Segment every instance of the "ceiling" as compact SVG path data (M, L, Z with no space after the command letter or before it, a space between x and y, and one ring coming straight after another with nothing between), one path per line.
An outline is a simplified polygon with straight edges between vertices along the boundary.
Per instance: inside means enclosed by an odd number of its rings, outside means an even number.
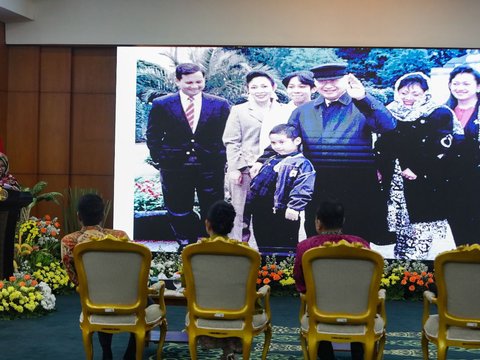
M35 3L42 0L0 0L0 22L6 23L17 22L32 21L35 7Z

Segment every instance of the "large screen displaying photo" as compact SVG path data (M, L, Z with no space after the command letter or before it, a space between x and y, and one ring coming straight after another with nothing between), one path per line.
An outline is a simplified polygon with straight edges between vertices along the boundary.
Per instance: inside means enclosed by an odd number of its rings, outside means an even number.
M297 242L317 233L339 232L339 226L317 226L316 211L320 204L342 203L345 210L343 233L363 237L386 258L433 259L439 252L480 240L480 165L478 105L480 54L479 49L327 47L118 47L117 78L114 227L125 229L134 240L172 240L184 245L206 235L204 221L208 208L217 200L223 199L232 204L237 214L230 237L246 241L263 252L285 252L293 250Z

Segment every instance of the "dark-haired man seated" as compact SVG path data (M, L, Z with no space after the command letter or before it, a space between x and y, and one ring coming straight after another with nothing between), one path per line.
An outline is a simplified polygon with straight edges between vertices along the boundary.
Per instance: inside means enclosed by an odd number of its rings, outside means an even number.
M71 280L75 285L78 285L78 280L74 265L73 249L78 244L88 241L92 238L102 238L106 235L110 234L120 239L125 239L125 241L129 241L128 235L123 231L103 228L101 225L103 221L105 208L103 199L99 196L95 194L85 194L80 198L77 208L77 216L82 225L81 230L65 235L61 241L61 255L62 261ZM114 359L111 348L112 338L112 334L100 332L98 332L98 337L103 353L102 360L107 360ZM135 336L130 334L129 342L123 358L125 360L135 359L136 346L135 341Z
M316 214L315 225L318 235L313 236L301 242L297 246L294 268L294 276L296 287L299 292L305 293L306 289L302 265L302 258L304 253L309 249L321 246L327 242L337 242L341 240L345 240L351 243L361 243L365 248L370 248L370 243L360 237L352 235L342 234L342 230L345 219L344 216L344 208L342 204L333 200L326 200L321 202ZM332 343L328 341L319 341L318 354L321 360L335 360ZM353 342L351 345L352 360L363 360L363 347L361 343Z

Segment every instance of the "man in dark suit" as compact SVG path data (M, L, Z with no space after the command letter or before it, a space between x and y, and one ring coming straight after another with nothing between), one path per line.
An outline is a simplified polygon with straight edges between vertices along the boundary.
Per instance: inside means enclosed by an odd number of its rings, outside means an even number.
M228 102L223 98L203 93L205 86L205 74L197 64L185 63L176 67L176 82L179 92L155 99L150 113L146 135L151 157L160 171L164 200L170 219L170 223L174 234L181 247L197 239L201 230L197 214L193 210L195 192L196 190L200 206L200 216L203 221L206 217L206 212L214 202L224 198L224 170L226 161L225 148L222 141L222 137L230 109Z
M305 228L307 236L313 236L316 232L314 225L315 213L318 202L331 196L337 198L346 206L348 222L344 231L354 233L372 242L384 244L395 241L395 234L387 231L387 204L381 196L372 143L372 133L385 133L394 129L396 125L396 121L382 103L366 92L365 87L354 75L347 72L347 63L333 63L319 65L311 70L314 75L316 88L319 95L316 99L300 106L292 112L289 122L300 130L305 157L311 161L317 174L313 199L305 209Z

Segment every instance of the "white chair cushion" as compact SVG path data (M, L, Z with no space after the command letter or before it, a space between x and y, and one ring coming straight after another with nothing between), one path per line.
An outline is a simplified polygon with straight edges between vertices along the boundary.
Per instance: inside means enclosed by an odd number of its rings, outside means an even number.
M366 325L338 324L317 323L317 332L327 334L337 334L360 335L364 335L366 332ZM379 335L384 331L385 323L383 318L377 313L374 324L374 330L375 334ZM301 324L302 331L308 331L309 326L308 319L308 315L306 314L302 317Z
M166 314L161 309L159 304L153 304L151 305L150 305L145 309L146 319L145 319L147 324L153 324L161 320Z
M468 342L480 342L480 329L476 328L472 328L451 326L447 330L447 339L450 340ZM424 326L424 329L427 335L432 338L437 338L439 329L439 315L431 315L427 320Z
M236 329L241 330L244 326L244 322L241 320L235 320L197 319L197 327L207 329ZM265 312L261 312L263 313L253 315L253 328L257 329L261 328L267 324L268 319ZM187 311L185 323L188 327L189 321L189 314Z
M133 325L137 323L137 318L135 314L123 314L119 315L108 313L110 314L92 314L89 319L90 323L98 325ZM163 317L165 316L165 313L161 311L159 304L153 304L149 306L145 309L146 316L146 320L145 318L147 324L153 324L159 321ZM80 322L84 321L83 320L83 313L80 313Z

